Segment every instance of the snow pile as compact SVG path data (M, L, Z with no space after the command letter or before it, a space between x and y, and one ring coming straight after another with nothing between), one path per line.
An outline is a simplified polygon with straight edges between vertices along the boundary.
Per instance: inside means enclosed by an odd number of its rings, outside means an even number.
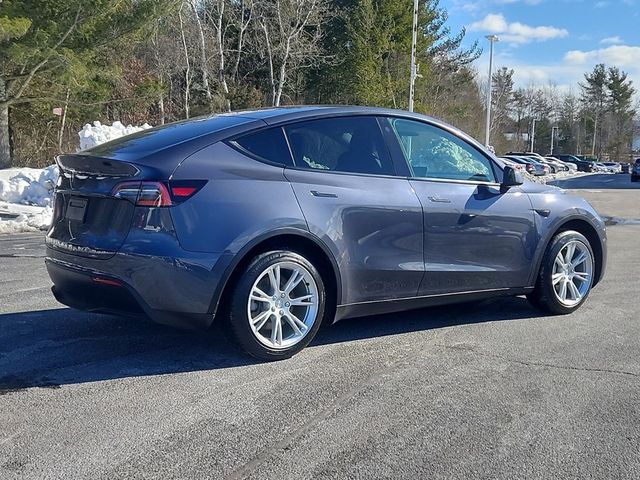
M0 233L13 233L47 228L51 221L52 214L51 201L51 194L58 178L58 171L56 165L52 165L43 169L23 168L16 168L0 170Z
M0 200L5 202L46 207L50 206L51 200L51 193L57 181L58 175L57 165L52 165L43 169L23 168L17 168L0 170Z
M529 181L536 183L545 184L558 180L559 180L586 175L582 172L573 172L567 171L560 172L553 174L547 174L543 176L535 176L526 172L522 171L523 176Z
M58 178L58 172L56 164L43 169L25 168L15 168L0 170L0 233L14 233L47 229L51 222L53 213L51 195ZM140 126L123 125L119 120L110 125L102 125L99 121L95 121L92 125L87 123L79 133L80 141L80 151L151 127L148 123Z
M134 126L130 125L124 126L121 122L116 121L111 125L104 125L98 121L94 121L93 125L89 124L85 124L83 128L79 133L80 141L80 145L79 150L84 150L121 137L127 135L151 128L149 124L146 123L141 126Z
M42 207L24 206L0 202L0 234L7 233L17 233L44 230L48 228L51 222L53 212L51 207Z

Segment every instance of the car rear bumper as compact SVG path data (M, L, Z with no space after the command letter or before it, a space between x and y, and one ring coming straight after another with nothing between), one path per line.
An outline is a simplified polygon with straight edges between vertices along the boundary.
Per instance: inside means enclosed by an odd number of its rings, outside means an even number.
M121 252L106 260L88 258L70 254L47 248L46 267L53 283L52 292L58 301L73 308L95 312L139 316L146 316L159 323L186 328L208 327L213 320L222 277L231 260L232 255L208 254L193 254L180 257L161 257Z

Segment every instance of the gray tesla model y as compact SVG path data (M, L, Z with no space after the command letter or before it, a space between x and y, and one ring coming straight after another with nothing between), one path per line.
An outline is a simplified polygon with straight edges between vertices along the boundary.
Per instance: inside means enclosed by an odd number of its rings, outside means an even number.
M69 306L92 311L145 315L164 324L199 327L222 324L243 350L263 360L291 357L310 342L321 325L345 318L504 295L526 295L535 306L551 314L569 313L578 308L605 273L606 237L603 221L586 201L553 187L528 182L465 133L432 118L401 111L356 107L309 106L238 112L188 120L143 131L76 154L62 155L56 160L61 172L55 195L54 219L47 236L47 265L56 299Z

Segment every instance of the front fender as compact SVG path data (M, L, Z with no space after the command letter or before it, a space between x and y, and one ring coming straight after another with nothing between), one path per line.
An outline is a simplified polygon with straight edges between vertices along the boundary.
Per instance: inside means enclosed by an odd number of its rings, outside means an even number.
M583 198L567 194L563 191L559 190L530 195L532 206L537 213L536 218L536 225L539 237L538 244L533 259L533 265L529 282L531 286L535 285L540 266L546 250L554 236L572 222L582 222L595 232L595 236L592 240L597 239L598 244L591 247L595 250L601 249L601 263L598 276L594 280L594 285L603 277L606 265L606 228L604 222L592 206Z

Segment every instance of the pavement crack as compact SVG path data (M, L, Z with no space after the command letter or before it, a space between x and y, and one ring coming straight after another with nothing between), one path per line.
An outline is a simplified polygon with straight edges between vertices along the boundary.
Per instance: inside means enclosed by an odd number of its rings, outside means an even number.
M560 365L543 362L534 362L515 359L495 354L484 352L472 347L456 345L452 345L434 344L434 345L442 348L468 352L474 353L481 356L502 360L511 363L532 367L536 367L549 368L563 370L588 372L601 373L606 373L620 375L630 376L638 378L640 374L628 371L602 368L582 367Z

